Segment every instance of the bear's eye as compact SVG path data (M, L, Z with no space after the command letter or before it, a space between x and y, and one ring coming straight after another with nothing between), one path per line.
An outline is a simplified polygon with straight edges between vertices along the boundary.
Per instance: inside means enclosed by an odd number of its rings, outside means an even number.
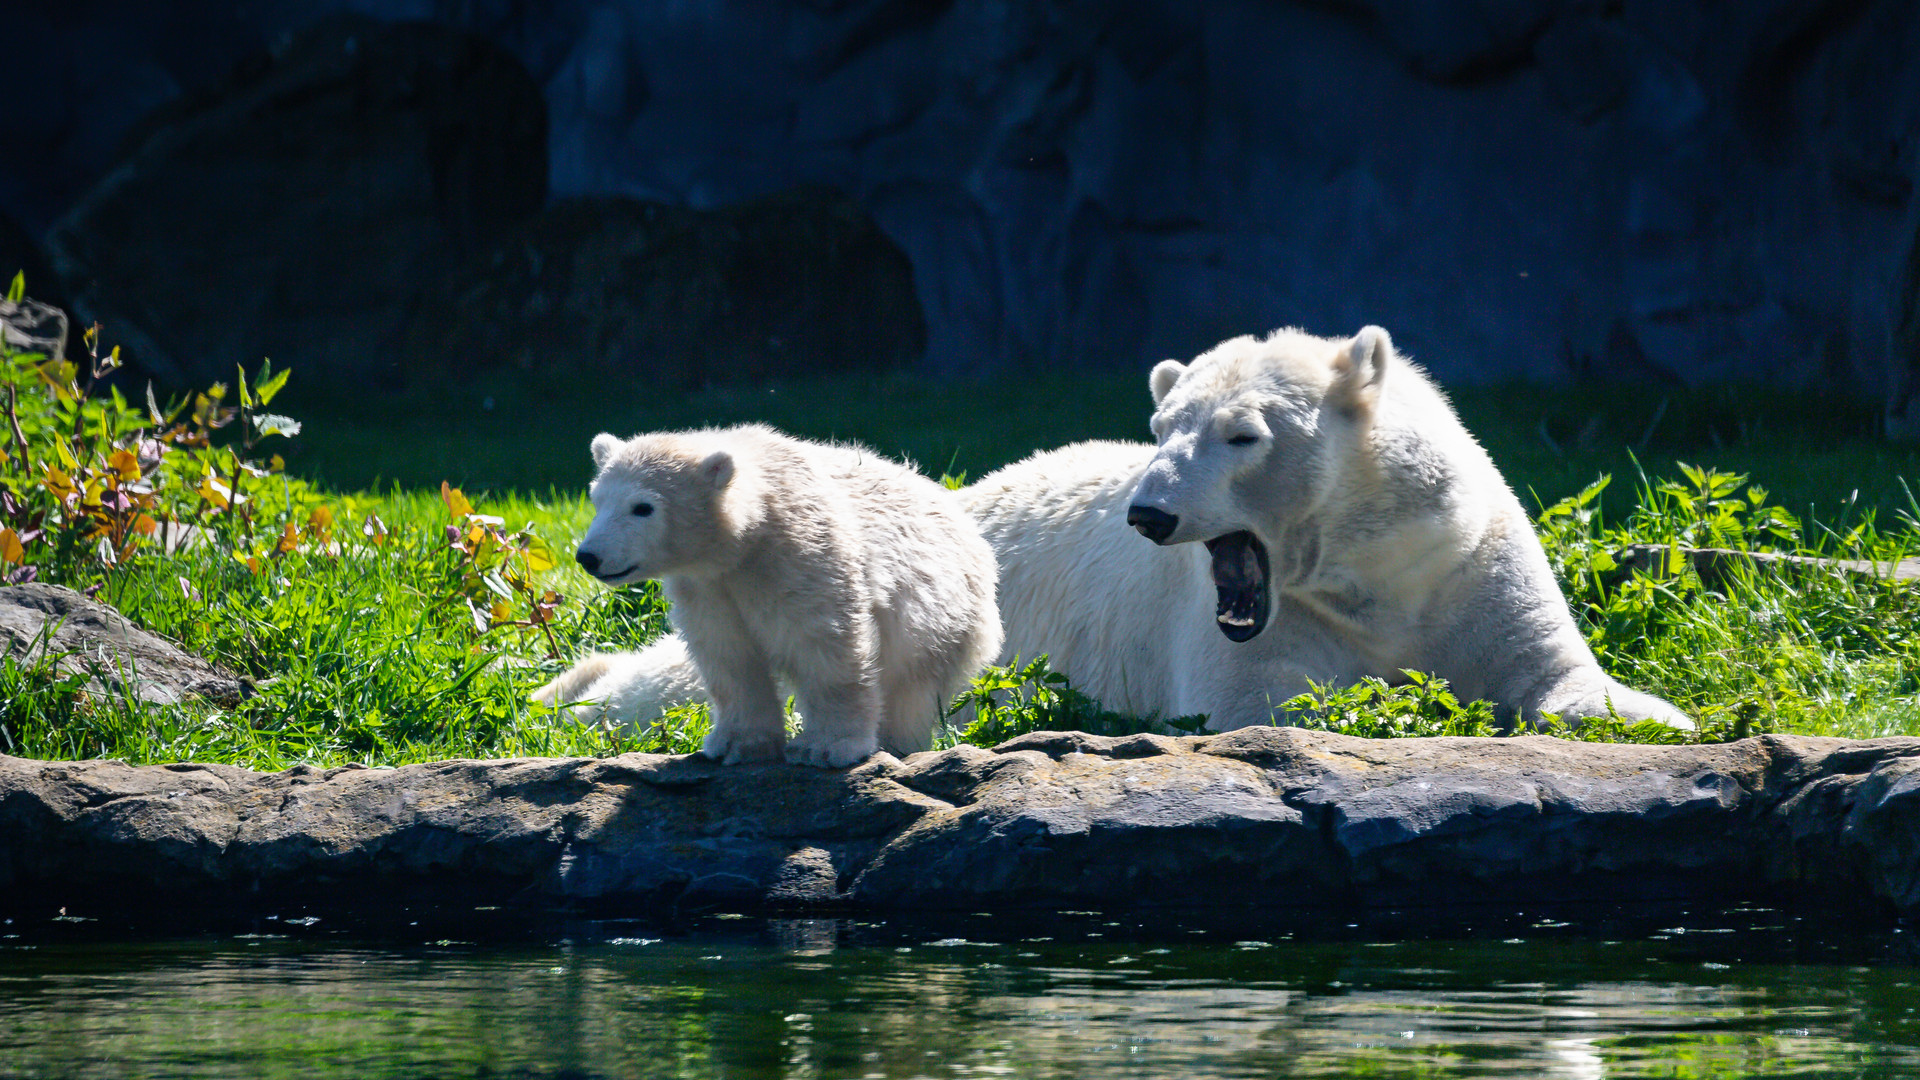
M1258 442L1260 438L1256 435L1243 433L1232 436L1227 439L1227 443L1232 446L1249 446Z
M649 502L638 502L633 505L630 512L637 517L646 517L651 515L654 511L653 505Z

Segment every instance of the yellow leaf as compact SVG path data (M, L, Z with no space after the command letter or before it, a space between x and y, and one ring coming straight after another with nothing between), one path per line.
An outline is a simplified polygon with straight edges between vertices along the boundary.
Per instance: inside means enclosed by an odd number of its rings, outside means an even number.
M267 565L258 556L252 555L248 555L244 561L249 570L256 575L260 575L264 573Z
M547 545L538 536L530 539L524 554L525 561L529 573L540 573L554 568L558 564Z
M56 439L54 443L57 454L66 469L77 471L79 467L78 463L64 439Z
M219 509L226 509L230 502L231 491L228 486L219 480L209 476L195 489L197 494L204 500Z
M507 600L497 600L492 605L488 613L489 619L492 624L497 625L511 621L512 615L512 608Z
M441 487L442 497L453 517L457 520L465 517L473 512L472 506L460 490L452 487L444 480Z
M323 543L330 539L334 523L334 516L331 508L322 504L311 512L308 523L308 529L311 535Z
M276 552L283 555L294 551L298 545L298 532L292 521L285 524L282 534L276 543Z
M42 481L44 487L58 498L64 498L76 490L71 477L66 471L50 466L46 471Z
M12 529L0 529L0 561L11 563L20 564L24 562L24 547Z
M154 518L145 514L139 514L132 525L132 531L138 535L149 536L153 535L158 529L158 524Z
M268 472L277 474L284 471L285 465L284 459L281 455L275 454L270 459L268 465Z
M140 478L141 470L137 456L129 450L123 448L115 451L108 457L107 465L123 480L130 481Z

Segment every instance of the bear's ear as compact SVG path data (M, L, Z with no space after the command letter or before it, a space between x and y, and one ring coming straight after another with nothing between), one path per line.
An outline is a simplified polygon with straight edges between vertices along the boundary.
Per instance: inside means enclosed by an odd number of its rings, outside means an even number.
M1156 407L1163 402L1167 395L1187 370L1186 366L1175 360L1169 359L1161 362L1152 369L1150 376L1150 389Z
M607 433L603 432L595 436L591 443L591 453L596 468L604 468L607 463L621 444L621 440Z
M1370 411L1376 401L1390 361L1395 354L1389 334L1381 327L1370 325L1362 328L1334 360L1334 379L1329 396L1339 406L1351 412L1362 413Z
M713 452L703 459L699 468L700 476L707 480L715 489L725 488L735 474L735 462L731 454L724 450L719 450Z

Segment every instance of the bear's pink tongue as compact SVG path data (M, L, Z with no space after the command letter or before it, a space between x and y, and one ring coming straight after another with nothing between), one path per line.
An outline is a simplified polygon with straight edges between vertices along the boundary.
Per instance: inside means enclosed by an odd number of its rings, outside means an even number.
M1205 542L1211 556L1212 574L1217 592L1217 623L1222 633L1231 641L1243 643L1259 634L1268 620L1270 608L1268 552L1259 540L1248 531L1238 531Z

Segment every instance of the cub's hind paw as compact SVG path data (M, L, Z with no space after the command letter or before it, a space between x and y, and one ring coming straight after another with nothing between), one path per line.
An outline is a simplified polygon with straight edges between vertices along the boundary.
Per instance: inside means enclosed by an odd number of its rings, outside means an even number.
M730 765L780 760L784 741L784 735L723 735L716 730L704 738L700 754L718 760L723 764Z

